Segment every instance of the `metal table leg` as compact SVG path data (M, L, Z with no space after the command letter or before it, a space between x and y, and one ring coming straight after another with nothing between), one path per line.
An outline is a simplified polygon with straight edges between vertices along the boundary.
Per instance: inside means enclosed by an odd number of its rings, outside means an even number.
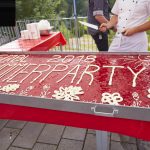
M96 138L97 150L109 150L109 143L108 132L104 131L102 131L96 130Z
M62 52L62 44L60 44L60 49Z

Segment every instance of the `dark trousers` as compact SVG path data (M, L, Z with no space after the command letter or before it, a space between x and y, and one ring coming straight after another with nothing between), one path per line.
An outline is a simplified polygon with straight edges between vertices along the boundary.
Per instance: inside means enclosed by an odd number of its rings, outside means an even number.
M95 42L95 44L96 44L99 51L108 51L108 34L106 33L98 33L94 35L91 35Z

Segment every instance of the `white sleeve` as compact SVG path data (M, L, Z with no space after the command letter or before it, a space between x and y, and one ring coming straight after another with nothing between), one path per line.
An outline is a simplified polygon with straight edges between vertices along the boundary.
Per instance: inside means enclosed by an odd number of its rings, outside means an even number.
M116 0L116 1L111 11L113 14L118 15L119 13L119 0Z
M150 0L148 0L148 14L150 18Z

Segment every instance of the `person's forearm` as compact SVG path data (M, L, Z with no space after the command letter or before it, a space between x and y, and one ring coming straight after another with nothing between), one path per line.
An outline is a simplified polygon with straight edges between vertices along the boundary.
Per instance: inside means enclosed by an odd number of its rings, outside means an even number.
M117 15L113 15L110 20L107 24L107 28L110 29L116 26L116 25L118 21L118 16Z
M147 21L147 22L141 25L134 28L136 33L139 32L143 32L149 30L150 30L150 21Z
M96 15L95 18L100 24L105 23L109 22L108 21L104 16L100 15Z

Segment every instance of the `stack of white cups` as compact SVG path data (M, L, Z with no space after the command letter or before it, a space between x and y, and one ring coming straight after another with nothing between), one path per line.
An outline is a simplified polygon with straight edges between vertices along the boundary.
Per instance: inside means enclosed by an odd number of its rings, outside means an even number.
M31 39L29 37L29 31L27 30L22 30L21 33L21 38L25 40L27 39Z
M21 31L21 38L24 39L39 39L40 37L40 33L38 25L38 23L31 23L26 25L27 30L25 30Z
M38 27L38 23L30 23L32 24L27 24L26 27L29 32L29 38L32 39L36 39L40 38L40 32Z

